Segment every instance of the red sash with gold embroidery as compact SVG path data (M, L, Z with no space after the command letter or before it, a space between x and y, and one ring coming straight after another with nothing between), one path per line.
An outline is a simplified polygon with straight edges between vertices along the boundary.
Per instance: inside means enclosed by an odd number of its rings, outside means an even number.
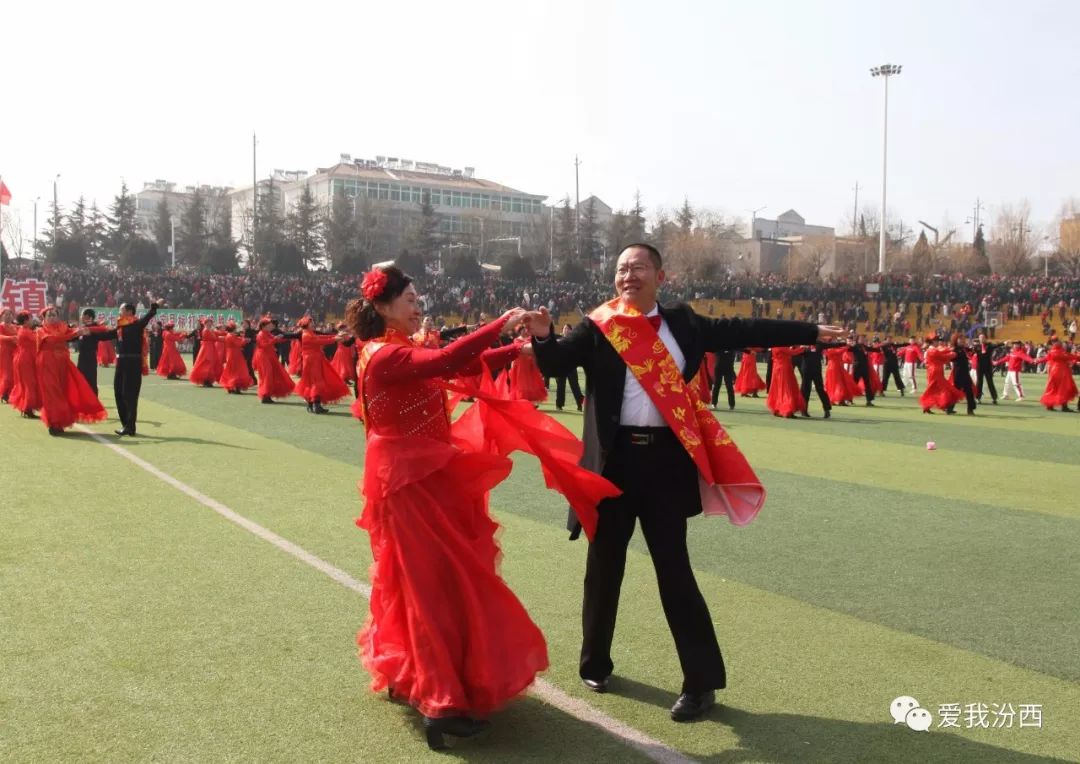
M646 317L637 310L624 305L617 297L594 310L589 316L633 374L698 468L699 484L703 510L706 515L725 514L734 525L745 525L754 519L764 503L766 491L741 452L701 399L693 384L684 382L682 371Z

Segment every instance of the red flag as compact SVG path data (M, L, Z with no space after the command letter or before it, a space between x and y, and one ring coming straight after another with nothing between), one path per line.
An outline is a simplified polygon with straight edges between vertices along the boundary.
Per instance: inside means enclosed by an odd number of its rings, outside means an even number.
M4 182L0 179L0 205L9 205L11 200L12 196L10 191Z

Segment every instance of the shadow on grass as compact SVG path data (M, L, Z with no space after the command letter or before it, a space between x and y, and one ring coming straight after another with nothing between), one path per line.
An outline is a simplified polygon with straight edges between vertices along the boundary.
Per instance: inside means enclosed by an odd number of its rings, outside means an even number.
M710 714L709 721L727 725L739 736L739 748L701 757L699 761L720 764L740 762L841 762L896 761L988 762L1003 761L1035 764L1066 761L1062 759L1024 753L935 731L915 732L903 725L862 723L793 714L756 714L731 707L721 707Z
M140 433L134 437L126 436L121 437L111 433L87 433L79 431L67 431L63 437L71 441L97 445L95 435L125 447L137 446L140 442L148 445L152 443L185 443L210 446L219 446L237 450L244 450L251 451L256 450L243 446L199 438L173 436L175 437L150 435Z

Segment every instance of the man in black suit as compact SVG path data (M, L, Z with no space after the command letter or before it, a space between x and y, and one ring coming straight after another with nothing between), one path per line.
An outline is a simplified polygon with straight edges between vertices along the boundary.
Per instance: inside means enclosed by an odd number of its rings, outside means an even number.
M735 406L734 384L736 377L734 366L736 350L723 350L716 353L716 358L711 395L711 401L713 408L717 408L720 390L722 385L726 388L729 410L733 410Z
M883 374L882 376L883 396L888 389L890 378L894 381L896 387L902 398L905 394L905 388L900 376L900 371L899 362L896 345L892 342L891 337L886 336L884 342L881 346L881 350L884 356Z
M72 341L77 343L78 354L77 367L95 394L98 395L97 372L97 357L98 343L104 341L114 341L117 336L116 330L108 330L97 325L95 311L88 308L83 311L81 315L82 324L89 329L87 333Z
M152 303L148 312L140 318L135 319L135 307L129 303L121 305L117 328L118 342L118 350L114 381L114 394L117 411L121 424L121 429L115 431L118 436L135 436L139 395L141 390L142 378L142 353L143 333L147 324L158 311L158 303Z
M974 347L976 358L976 377L975 396L981 403L983 392L983 386L986 385L991 397L992 404L996 406L998 397L993 377L994 373L993 362L993 357L997 349L1003 347L1005 343L988 343L985 334L979 334L978 342Z
M863 383L866 406L873 407L874 392L870 376L870 367L868 354L869 350L863 342L863 336L857 339L852 339L849 343L853 359L852 374L855 381Z
M715 704L715 690L726 686L725 668L709 611L691 569L686 542L687 518L703 512L696 465L628 366L590 318L586 318L566 337L555 339L548 311L544 307L527 315L526 321L533 338L532 348L542 373L557 378L582 367L586 374L583 465L612 481L624 494L600 504L598 525L588 550L583 601L583 639L578 672L588 688L605 692L613 669L611 650L628 543L639 520L656 572L663 609L674 638L683 674L682 691L671 710L673 720L686 721L699 717ZM839 337L840 329L796 322L769 320L713 319L698 315L686 304L663 308L656 303L657 290L665 277L660 252L646 244L632 244L619 253L614 286L623 305L647 315L687 383L695 377L706 352L753 347L810 344ZM572 539L580 528L571 522Z
M811 390L816 391L822 404L825 418L830 418L832 405L824 389L822 373L822 362L824 345L815 344L806 346L803 353L799 356L801 380L801 393L806 407L801 412L802 416L809 417L808 408Z

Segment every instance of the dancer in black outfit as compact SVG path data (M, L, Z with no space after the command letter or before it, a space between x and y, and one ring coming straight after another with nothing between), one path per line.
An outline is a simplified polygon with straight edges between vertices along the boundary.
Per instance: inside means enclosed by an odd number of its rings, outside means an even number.
M734 384L736 377L734 366L736 351L732 350L723 350L716 353L716 358L711 395L712 408L717 409L720 390L722 385L726 388L729 410L733 410L735 406L735 399Z

